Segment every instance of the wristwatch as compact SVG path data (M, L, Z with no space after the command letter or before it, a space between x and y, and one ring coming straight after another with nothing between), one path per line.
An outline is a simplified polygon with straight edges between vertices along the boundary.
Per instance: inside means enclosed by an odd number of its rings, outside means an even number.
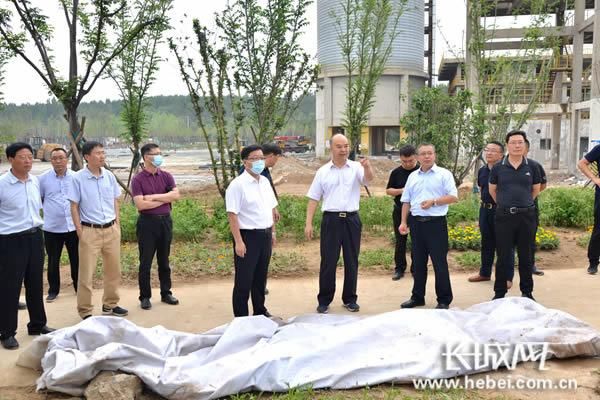
M437 200L435 199L433 199L433 206L437 206Z

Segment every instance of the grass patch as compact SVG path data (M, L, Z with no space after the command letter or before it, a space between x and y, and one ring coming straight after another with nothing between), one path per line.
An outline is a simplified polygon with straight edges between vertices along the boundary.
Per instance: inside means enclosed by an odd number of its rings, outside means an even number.
M390 270L394 269L395 265L394 254L394 249L386 248L381 248L379 249L370 249L361 251L359 255L359 268L366 268L373 269L378 267L386 270Z
M470 251L466 251L455 255L454 259L456 262L462 269L470 271L478 270L481 265L481 256L480 252Z
M540 194L540 221L542 225L565 227L571 227L586 228L593 219L594 189L589 188L549 188Z

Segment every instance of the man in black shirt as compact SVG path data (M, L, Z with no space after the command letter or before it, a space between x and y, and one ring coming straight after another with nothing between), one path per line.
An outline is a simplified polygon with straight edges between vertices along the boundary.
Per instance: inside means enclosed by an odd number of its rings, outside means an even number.
M542 165L536 161L532 159L528 158L528 162L532 165L539 170L540 178L540 193L546 188L547 184L547 177L544 169ZM534 275L543 276L544 272L538 268L535 264L535 257L536 245L534 240L532 247L532 272ZM534 203L536 215L536 225L535 229L534 238L536 237L539 224L539 204L537 196L534 200ZM530 143L527 139L525 140L526 146L526 158L530 149Z
M401 223L401 211L402 207L401 198L408 176L414 171L418 169L416 155L416 149L411 145L406 145L400 149L399 153L401 165L392 171L389 178L386 189L386 194L394 197L393 222L395 238L395 271L392 280L400 280L404 275L407 266L406 253L407 235L401 235L398 230ZM412 253L411 254L411 264L410 271L413 272Z
M519 262L520 288L523 297L527 297L534 300L532 295L533 287L531 256L532 243L535 239L535 211L534 200L539 193L541 180L539 170L530 164L525 156L525 148L526 132L516 130L510 132L505 136L509 154L492 168L489 179L489 193L497 204L496 219L496 241L498 256L494 289L495 293L494 299L503 298L507 291L507 277L511 262L513 248L516 243Z
M481 265L479 273L468 278L468 282L490 281L496 250L495 221L496 215L496 204L489 192L489 174L494 165L504 158L504 145L496 141L491 141L484 148L484 156L486 163L479 170L477 184L480 190L481 198L479 214L479 226L481 237ZM507 270L507 288L510 289L514 274L514 267Z
M589 264L587 272L592 275L597 274L600 260L600 177L595 174L590 167L592 163L596 163L596 169L600 171L600 145L596 145L578 162L578 166L582 173L591 180L594 185L595 189L594 214L594 223L588 247L588 254Z

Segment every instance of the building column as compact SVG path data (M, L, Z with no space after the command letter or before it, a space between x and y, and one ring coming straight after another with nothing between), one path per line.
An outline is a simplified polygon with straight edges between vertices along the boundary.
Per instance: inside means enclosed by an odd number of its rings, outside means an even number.
M473 31L480 28L480 24L479 17L473 15L473 5L471 0L467 0L467 7L465 39L465 63L466 73L465 77L466 81L466 89L472 93L474 103L478 102L480 97L479 88L479 73L476 61L470 51L473 34Z
M584 33L579 30L585 19L585 0L575 0L574 34L573 39L573 58L570 102L571 110L570 133L570 142L568 158L568 172L574 175L577 171L577 164L579 152L579 128L580 110L575 110L573 106L581 102L583 62Z
M593 35L594 40L593 43L592 64L591 85L590 117L589 134L589 140L590 148L596 144L598 144L598 140L600 140L600 0L595 0L595 7Z

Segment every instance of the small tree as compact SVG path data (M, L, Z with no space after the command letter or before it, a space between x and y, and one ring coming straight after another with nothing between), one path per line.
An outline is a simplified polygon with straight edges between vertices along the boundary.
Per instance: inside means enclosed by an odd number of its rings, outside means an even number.
M136 22L127 32L116 32L118 14L132 5L132 1L122 0L98 0L87 2L76 0L58 0L58 5L63 11L68 31L69 69L65 79L59 73L53 53L53 29L48 18L39 7L33 7L30 0L2 0L11 5L12 11L4 7L0 8L0 36L9 50L22 59L29 65L63 106L69 129L68 134L74 156L72 168L77 170L82 167L80 154L81 144L81 122L78 115L78 108L83 99L92 89L114 59L149 27L162 21L148 17L146 10L155 2L151 0L143 1L138 13L131 20ZM79 70L80 61L84 61L84 68ZM29 41L33 42L32 51L27 45Z
M405 142L417 145L421 143L431 143L436 147L437 163L451 171L457 184L460 184L467 174L483 148L485 126L480 117L482 114L476 110L472 102L472 94L467 91L461 91L455 96L449 96L445 85L431 88L425 87L415 92L411 102L411 109L400 121L401 126L409 134Z
M217 25L221 30L221 38L226 44L226 49L231 59L237 85L244 91L247 101L241 103L248 117L247 123L257 143L271 142L276 134L284 127L316 80L318 71L308 54L300 48L299 40L308 23L306 16L306 10L313 0L267 0L265 6L261 6L257 0L236 0L216 19Z
M210 42L208 30L200 24L198 20L193 20L194 35L198 46L199 56L199 61L189 58L184 58L183 52L186 48L180 48L173 38L169 38L169 47L174 53L178 62L182 78L187 87L198 124L208 148L214 178L220 194L224 198L226 190L231 180L236 177L240 166L239 152L240 146L239 133L243 119L239 81L233 80L234 86L228 74L231 57L226 49L218 48ZM215 137L216 147L209 132L205 112L207 112L216 131ZM228 118L226 111L226 100L231 106L233 118Z
M125 126L125 131L120 135L131 145L132 159L126 187L130 186L132 174L136 172L139 164L140 158L139 150L140 144L147 136L146 128L148 117L146 110L148 103L148 90L155 81L161 59L157 52L164 33L169 27L169 20L167 14L171 9L173 0L158 0L148 6L142 0L135 0L131 6L121 11L117 19L118 27L122 35L128 33L136 24L134 17L140 14L143 9L147 17L161 22L152 25L132 41L117 57L115 61L107 70L108 74L115 81L124 104L121 113L121 120Z
M374 104L374 96L377 83L385 69L385 65L391 53L393 43L398 35L399 18L404 10L406 1L402 0L395 10L392 0L343 0L341 15L335 15L333 9L331 13L336 25L338 40L347 77L346 94L346 103L342 125L353 146L353 155L357 153L362 129L366 125L369 114Z

